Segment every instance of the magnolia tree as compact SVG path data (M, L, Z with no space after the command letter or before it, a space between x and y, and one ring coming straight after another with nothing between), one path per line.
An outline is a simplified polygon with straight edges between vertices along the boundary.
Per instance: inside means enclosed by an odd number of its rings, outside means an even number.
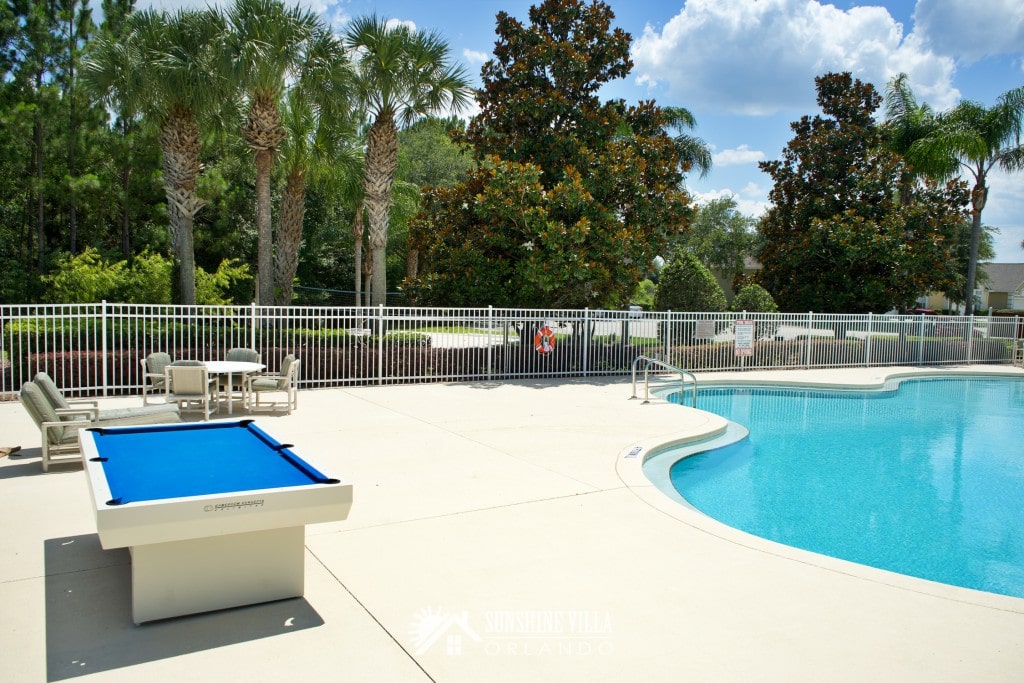
M759 164L775 181L769 196L771 205L758 227L763 244L758 257L764 267L757 279L771 292L782 310L849 313L882 312L907 304L923 292L948 289L956 281L966 190L962 183L905 185L906 163L899 154L882 146L882 133L873 116L882 100L873 87L845 74L829 74L815 79L822 115L805 117L791 125L794 135L779 160Z
M672 118L651 102L629 107L621 101L602 102L596 94L602 85L630 73L629 34L611 27L613 15L607 4L565 0L549 0L530 10L530 25L525 25L503 12L498 14L494 58L483 66L479 114L470 124L464 138L473 150L476 167L462 184L426 193L422 214L410 225L410 239L422 257L420 276L406 281L405 289L415 301L440 305L492 305L530 307L616 307L624 304L656 255L662 252L669 238L685 228L691 214L688 195L679 187L687 165L666 129Z

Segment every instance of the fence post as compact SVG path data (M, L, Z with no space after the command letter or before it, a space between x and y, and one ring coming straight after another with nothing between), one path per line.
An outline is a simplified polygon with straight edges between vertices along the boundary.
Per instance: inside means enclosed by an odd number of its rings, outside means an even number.
M665 314L663 323L664 335L664 362L671 364L671 356L670 352L671 348L673 329L672 314L672 310L668 309Z
M582 368L584 377L585 376L589 375L589 353L588 353L590 344L589 335L590 331L589 322L589 307L585 307L584 312L584 319L583 350Z
M919 359L918 363L919 367L923 367L924 364L923 359L924 335L925 313L920 313L919 334Z
M492 381L493 355L494 342L493 338L494 330L493 305L488 305L487 321L488 333L487 364L487 380Z
M735 360L737 343L736 326L737 321L741 319L745 320L748 319L748 312L745 310L738 314L732 314L733 345L733 357ZM758 320L754 321L754 332L752 336L752 349L756 348L757 340ZM746 370L746 356L740 356L740 371ZM754 362L752 357L752 364Z
M805 367L809 368L811 359L811 343L813 327L813 311L808 311L808 322L806 342Z
M251 304L250 336L250 349L257 349L256 342L256 330L258 318L257 315L257 305L254 300Z
M967 356L966 361L969 365L973 356L974 323L974 316L969 317L967 333L968 335L967 352Z
M869 312L868 315L868 319L867 330L865 340L865 366L870 366L871 356L871 344L873 325L873 313Z
M107 356L108 352L107 337L107 302L105 299L101 301L101 340L102 360L101 364L102 376L102 394L104 397L108 396L108 361Z
M1016 367L1017 361L1017 349L1021 342L1019 335L1020 327L1020 317L1015 315L1014 318L1014 323L1013 344L1011 352L1011 364Z
M385 334L384 323L384 304L378 304L378 322L377 326L378 334L378 356L377 361L378 385L383 385L384 365L384 338Z

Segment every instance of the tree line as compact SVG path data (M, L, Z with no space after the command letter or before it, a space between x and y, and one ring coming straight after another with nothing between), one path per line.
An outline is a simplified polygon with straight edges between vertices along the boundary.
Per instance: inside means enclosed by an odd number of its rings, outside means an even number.
M630 36L613 25L614 15L602 1L547 0L530 9L527 22L498 12L495 45L475 94L441 35L368 16L354 20L337 36L315 15L277 0L238 0L225 11L134 12L133 0L103 0L104 23L94 27L87 1L9 2L4 8L0 151L0 291L4 301L31 301L69 291L67 271L92 272L120 254L124 273L144 273L121 290L186 303L235 300L289 305L295 283L367 293L367 303L383 303L388 286L399 286L413 304L543 307L617 307L636 297L638 283L658 281L659 263L691 257L741 286L744 257L756 257L764 267L756 281L783 310L884 311L936 289L968 302L987 243L981 216L987 194L986 174L994 167L1020 170L1022 89L1010 90L990 109L971 102L937 114L915 100L903 76L891 81L883 95L846 73L816 78L820 114L793 122L794 137L777 161L761 163L773 181L769 210L759 221L738 215L729 199L696 208L685 186L686 174L710 169L710 148L691 133L697 123L686 108L599 99L601 85L631 73ZM475 98L480 111L467 123L446 117ZM673 276L672 292L706 278ZM886 119L875 118L884 100Z
M92 246L106 263L119 256L130 270L140 256L174 272L169 296L178 303L196 303L196 281L220 272L227 297L287 305L295 280L327 288L367 290L367 303L383 303L389 266L395 283L405 273L386 258L388 228L401 227L415 212L419 188L404 177L420 168L420 183L445 184L465 165L446 133L459 122L430 117L458 111L471 98L465 73L451 58L441 35L392 24L374 15L354 20L337 36L315 14L276 0L240 0L226 10L134 11L134 0L103 0L103 23L96 27L87 1L5 3L2 11L3 73L0 110L5 125L0 133L0 289L3 301L24 302L53 296L52 277L76 259L79 272L97 258L79 259ZM423 161L400 157L398 136L439 163L423 177ZM369 254L364 266L360 247L366 242Z

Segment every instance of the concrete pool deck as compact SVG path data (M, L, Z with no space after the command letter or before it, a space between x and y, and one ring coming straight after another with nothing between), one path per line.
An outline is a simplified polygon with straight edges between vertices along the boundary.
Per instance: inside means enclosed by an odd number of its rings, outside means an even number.
M329 474L354 482L355 502L347 521L306 527L306 597L137 626L131 624L129 555L125 550L100 550L81 464L56 464L44 475L39 464L39 432L18 402L0 403L0 445L22 445L22 452L0 460L0 635L0 681L90 680L407 681L675 681L679 680L1016 681L1024 680L1024 600L918 581L769 543L720 525L671 501L637 472L644 455L661 443L716 433L725 425L717 416L664 403L631 401L629 378L595 379L360 387L301 391L295 414L256 416L274 434L295 443ZM893 374L934 374L954 369L861 368L823 371L700 373L699 379L877 385ZM1021 368L978 366L956 370L1024 376ZM135 398L103 399L102 407L139 404Z

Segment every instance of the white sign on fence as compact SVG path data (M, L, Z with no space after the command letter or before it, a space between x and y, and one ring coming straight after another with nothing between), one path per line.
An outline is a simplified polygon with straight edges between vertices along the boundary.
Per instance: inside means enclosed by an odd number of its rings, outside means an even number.
M753 356L753 347L755 324L753 320L738 320L735 324L735 354L737 357L746 356Z
M696 322L696 330L694 336L695 339L713 339L715 336L715 332L716 324L714 320L701 320Z

